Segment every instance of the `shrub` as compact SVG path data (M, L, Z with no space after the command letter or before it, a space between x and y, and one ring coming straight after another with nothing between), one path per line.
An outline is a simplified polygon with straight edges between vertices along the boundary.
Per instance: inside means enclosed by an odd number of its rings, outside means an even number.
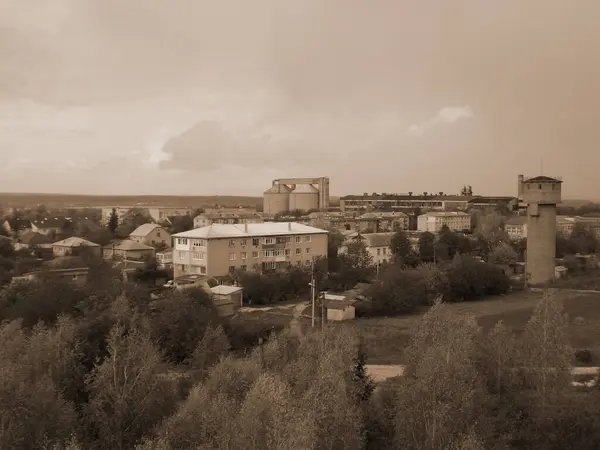
M367 312L373 315L390 315L414 312L420 307L426 305L429 299L429 291L426 277L418 269L406 269L395 263L387 269L382 275L380 279L371 285L367 290L366 294L371 300L370 306Z
M467 256L458 256L453 262L447 273L450 287L451 299L455 301L476 299L486 295L493 295L504 294L508 292L510 288L510 281L504 272L500 269L492 265L478 261L471 257Z

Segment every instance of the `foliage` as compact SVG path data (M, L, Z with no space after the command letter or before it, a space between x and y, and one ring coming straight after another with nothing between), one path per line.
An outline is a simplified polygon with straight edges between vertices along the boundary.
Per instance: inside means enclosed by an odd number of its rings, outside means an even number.
M489 264L478 261L469 256L457 255L447 273L450 287L451 299L455 301L476 299L488 295L506 294L510 288L510 283L508 278L502 270Z
M503 265L510 265L514 264L518 261L518 257L517 253L510 245L505 243L500 244L495 246L490 253L488 261L492 264Z
M418 246L420 259L425 262L433 262L435 254L435 234L428 232L423 232L419 237Z
M579 250L576 241L570 239L565 237L561 233L557 233L556 238L556 257L562 258L568 255L572 255L577 254Z
M571 235L569 236L569 240L571 244L577 253L588 254L595 253L598 248L598 243L596 238L593 232L581 224L576 223L573 228Z
M412 250L410 242L406 233L402 230L398 230L393 234L391 241L391 245L390 245L392 253L394 256L394 261L399 262L404 261Z
M366 293L367 297L371 299L367 313L370 315L394 315L414 312L420 307L426 305L429 299L429 287L423 273L415 269L407 269L398 264L393 264L367 289Z
M113 208L110 215L109 216L107 226L108 229L112 235L115 235L116 231L119 226L119 218L115 208Z

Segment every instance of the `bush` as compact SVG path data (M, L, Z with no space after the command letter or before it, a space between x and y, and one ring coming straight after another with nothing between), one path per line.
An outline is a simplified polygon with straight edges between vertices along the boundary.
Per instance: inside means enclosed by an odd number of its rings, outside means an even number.
M592 363L593 357L591 351L587 349L576 350L574 357L575 356L576 363L585 365L590 364Z
M450 300L456 301L477 299L485 295L495 295L507 293L510 289L510 281L504 272L500 269L492 265L478 261L471 257L467 256L458 256L453 262L447 273L450 289Z

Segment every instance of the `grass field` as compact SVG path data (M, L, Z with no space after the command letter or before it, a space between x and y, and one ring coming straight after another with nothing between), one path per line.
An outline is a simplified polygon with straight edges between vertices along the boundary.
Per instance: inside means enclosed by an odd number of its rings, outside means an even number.
M420 322L421 314L407 316L384 318L359 318L351 324L344 325L356 327L363 338L369 364L403 364L403 351L409 343L410 337ZM529 292L520 292L511 295L474 302L457 303L449 305L455 312L473 314L484 331L488 331L500 320L518 333L522 332L541 294ZM562 292L558 294L563 298L565 310L569 317L570 323L569 333L572 347L585 348L590 350L595 358L594 364L600 360L600 294L578 294Z

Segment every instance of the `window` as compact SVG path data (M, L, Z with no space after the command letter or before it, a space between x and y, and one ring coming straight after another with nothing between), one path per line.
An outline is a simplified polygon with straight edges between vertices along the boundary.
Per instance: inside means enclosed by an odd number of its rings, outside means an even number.
M247 253L245 252L241 252L241 258L242 260L246 260L247 258Z
M311 237L310 235L306 235L304 238L304 242L311 242Z
M296 248L296 255L300 255L302 253L302 249L300 248Z
M252 253L252 257L255 259L259 258L259 252L257 251L253 251Z
M377 255L379 256L381 253L381 249L379 248L377 248Z
M235 266L229 266L228 270L230 272L228 273L233 273L235 270Z
M385 255L386 255L387 251L387 248L383 248L382 250L382 254Z
M160 231L157 231L157 232L156 236L160 238L161 236Z
M193 248L202 247L206 247L206 240L202 239L197 239L192 241L192 246Z
M207 270L206 272L206 266L200 266L200 273L202 274L206 274Z
M291 252L291 250L289 249L285 249L285 256L290 256Z
M275 243L275 239L272 237L266 237L268 238L264 238L264 244L269 245L270 245Z
M243 272L247 271L247 265L243 265L240 267L241 271L245 271Z
M301 243L301 238L303 237L299 236L296 236L295 238L295 242L297 243Z
M187 245L187 239L183 238L177 238L177 244L180 245Z
M203 260L205 259L205 255L204 252L193 252L192 255L192 259L197 260Z
M310 248L306 248L305 251L306 254L310 254L311 250Z
M235 247L235 240L229 240L229 247Z
M178 251L177 254L178 254L178 258L180 259L184 259L185 255L185 252L183 251Z
M254 247L258 247L260 244L260 239L256 238L253 238L252 240L252 244Z
M247 245L247 241L248 240L244 239L242 240L241 241L241 246L244 247Z
M229 260L232 261L236 260L236 254L234 253L229 253Z
M264 257L273 257L274 255L274 250L265 250L263 253Z
M275 252L275 256L284 256L285 252L284 250L286 249L276 249Z

